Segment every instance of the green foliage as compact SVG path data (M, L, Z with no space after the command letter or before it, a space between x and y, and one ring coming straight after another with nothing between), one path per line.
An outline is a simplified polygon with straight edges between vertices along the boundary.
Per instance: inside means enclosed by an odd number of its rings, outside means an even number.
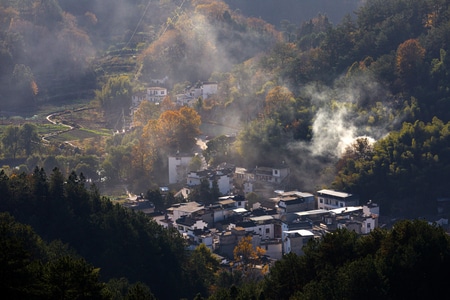
M207 147L202 153L205 159L208 164L213 166L218 165L223 162L227 162L229 158L231 147L232 138L228 136L224 135L220 135L211 140L209 140L206 144Z
M17 222L7 213L0 213L1 247L1 256L0 260L1 270L1 285L3 291L13 298L44 299L62 298L67 299L102 299L102 291L104 286L99 280L99 270L88 264L85 260L74 255L65 255L60 252L57 257L52 255L55 244L48 246L42 240L30 227Z
M400 131L391 133L390 135L374 144L369 157L345 157L341 163L344 167L340 170L334 182L334 186L339 189L352 191L359 194L366 200L373 199L379 202L386 211L386 214L399 212L398 210L405 206L411 207L408 211L401 212L416 215L436 211L435 205L436 198L447 195L445 179L449 176L447 167L450 163L449 142L449 129L450 123L445 124L435 117L431 123L417 121L413 123L404 123ZM380 190L379 186L383 186L383 190Z
M190 287L194 293L197 291L200 295L207 296L209 293L208 289L216 282L216 278L219 267L219 262L217 258L213 256L213 253L204 244L200 244L191 254L187 265L188 271L189 280L191 280Z
M21 126L8 125L2 135L1 140L4 149L5 149L8 156L16 160L16 156L22 154L29 156L38 148L40 141L39 137L37 133L37 128L34 124L26 123Z
M143 214L131 211L100 196L98 190L93 185L88 191L83 175L72 172L66 180L58 169L54 169L48 180L43 169L36 168L32 175L21 174L10 177L1 177L0 186L5 191L0 197L0 206L3 211L8 211L21 222L32 224L34 229L48 242L57 239L69 244L84 258L101 268L102 278L115 278L126 277L132 282L141 281L150 287L157 297L168 298L188 296L190 292L183 267L186 257L184 241L175 229L166 230ZM54 258L49 264L44 266L44 273L48 271L48 277L43 277L48 291L54 294L69 293L100 293L100 286L95 282L99 275L97 269L87 265L84 261L67 256L51 254ZM21 264L27 266L30 255L17 251L9 254L20 255ZM71 278L78 275L85 282L80 285L78 279L61 281L57 278ZM180 282L179 288L174 288L169 282ZM62 247L61 253L67 252ZM53 249L58 249L56 244ZM142 274L147 274L143 279Z
M127 112L131 104L132 85L129 77L122 75L108 78L108 81L102 86L101 90L96 91L96 99L101 105L104 110L108 112L114 112L118 115L120 115L116 112L121 112L124 108Z
M416 220L412 221L401 221L395 224L392 230L377 229L366 236L359 236L346 230L340 230L334 233L325 235L321 241L312 240L305 248L305 256L298 256L291 254L286 255L272 266L270 273L265 279L264 286L264 296L268 299L358 299L365 297L372 299L396 299L406 297L416 298L431 297L440 293L445 293L446 287L443 283L445 279L438 275L439 270L444 271L450 262L450 240L442 229L435 225L430 225L423 221Z

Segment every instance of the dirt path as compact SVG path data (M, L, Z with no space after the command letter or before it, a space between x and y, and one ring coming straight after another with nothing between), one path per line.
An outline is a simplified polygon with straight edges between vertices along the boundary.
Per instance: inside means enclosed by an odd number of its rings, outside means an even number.
M47 143L50 141L46 140L50 137L53 137L69 131L71 131L75 129L82 128L79 124L75 124L67 122L64 119L58 120L53 119L64 115L72 114L73 112L77 112L85 110L93 109L94 108L86 107L82 107L77 109L60 111L49 114L46 118L47 121L55 125L57 124L60 125L67 127L67 129L62 130L43 135L42 140ZM77 147L67 141L63 142L72 146L73 147Z

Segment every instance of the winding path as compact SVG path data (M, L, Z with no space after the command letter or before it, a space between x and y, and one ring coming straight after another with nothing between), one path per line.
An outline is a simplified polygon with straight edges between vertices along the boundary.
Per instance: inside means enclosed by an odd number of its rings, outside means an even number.
M68 132L78 128L81 128L81 126L77 124L69 124L63 121L56 121L52 118L68 114L72 114L73 112L77 112L85 110L94 109L90 107L82 107L77 109L60 111L51 113L46 117L47 121L55 125L61 125L67 127L67 129L61 130L43 135L42 140L47 143L49 143L48 139L47 138L56 136L66 132ZM76 146L67 141L63 142L73 147L77 147Z

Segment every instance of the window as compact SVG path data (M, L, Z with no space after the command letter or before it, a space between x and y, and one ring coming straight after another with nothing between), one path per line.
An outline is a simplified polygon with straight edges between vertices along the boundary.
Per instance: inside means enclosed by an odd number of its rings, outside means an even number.
M266 232L267 234L270 233L270 228L266 228Z
M370 229L371 227L371 223L367 223L367 229Z
M319 198L319 202L322 203L323 203L323 198Z

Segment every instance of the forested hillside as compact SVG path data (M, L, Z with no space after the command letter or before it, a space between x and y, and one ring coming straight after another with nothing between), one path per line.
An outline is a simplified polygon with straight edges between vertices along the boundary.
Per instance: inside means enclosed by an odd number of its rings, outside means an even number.
M286 24L286 21L294 26L298 25L315 17L319 14L326 15L333 24L338 24L345 15L352 14L365 1L361 0L344 0L340 1L332 0L304 0L300 1L296 0L258 0L257 2L252 0L225 0L232 10L240 10L244 15L252 17L260 18L280 28Z
M362 237L341 230L307 245L304 257L289 255L277 262L262 280L245 273L222 270L205 247L186 253L183 238L174 230L164 230L146 216L129 211L101 195L100 187L125 187L135 193L146 192L163 210L176 200L172 191L163 199L156 189L167 181L167 154L193 151L202 124L220 124L236 130L235 143L221 134L211 137L204 154L211 169L224 162L246 167L288 165L291 171L290 180L281 184L279 189L313 191L326 187L360 195L361 202L375 201L385 216L414 218L436 213L436 199L450 197L447 180L450 176L450 76L449 68L450 0L367 0L339 22L333 22L327 14L318 14L302 22L290 21L277 25L218 0L175 0L155 1L133 0L0 0L0 87L1 137L3 166L0 175L0 200L2 240L1 275L3 287L22 297L61 298L57 273L68 266L81 272L68 275L78 296L87 285L91 292L86 298L132 299L137 295L167 299L193 298L226 299L359 299L366 297L377 299L424 298L449 293L441 275L448 269L450 248L447 234L441 228L418 221L405 221ZM143 102L132 117L133 129L116 132L116 126L125 127L125 116L130 120L131 95L165 77L168 94L160 104ZM175 96L204 81L217 81L218 93L208 99L196 98L191 107L176 107ZM49 103L60 107L52 125L26 117L17 122L9 116L33 114ZM94 136L80 130L78 140L63 135L84 117L103 125L108 134L97 129ZM63 133L61 139L51 143L42 138L45 131ZM68 109L81 100L85 110ZM193 195L218 195L207 189ZM191 167L203 164L197 156Z
M203 299L360 299L368 294L372 299L435 298L448 292L446 277L441 275L450 267L450 240L442 228L421 220L397 222L393 229L377 229L364 237L344 229L326 235L320 240L312 239L304 248L304 255L300 256L291 253L274 263L264 277L258 276L260 270L238 267L230 272L231 265L220 267L219 262L203 244L190 253L185 250L185 241L176 229L164 229L144 214L131 211L100 196L94 186L88 187L84 179L73 174L65 180L56 168L48 178L43 170L36 168L33 174L7 177L2 171L0 175L0 284L5 294L12 298L45 299Z
M449 29L448 1L368 1L335 25L323 13L298 25L292 24L279 29L259 18L247 18L221 1L206 0L186 1L114 1L106 5L101 1L2 1L2 56L2 109L33 109L46 102L71 99L88 98L107 127L117 127L119 116L129 113L131 95L156 79L168 78L166 85L172 91L162 107L141 107L136 117L134 130L99 145L84 145L90 155L83 167L95 181L102 175L106 181L126 180L139 191L156 183L163 185L164 179L154 174L166 173L166 155L171 152L191 149L193 136L199 132L198 122L191 122L189 134L172 124L181 124L180 111L172 105L176 94L200 81L209 80L219 82L219 93L205 101L201 99L194 104L191 121L221 123L239 131L236 143L228 147L226 161L247 167L287 163L292 169L291 179L283 188L309 189L334 183L336 188L362 194L364 200L371 198L385 204L388 213L408 198L431 213L435 206L414 189L430 190L429 199L449 196L441 184L447 169L447 151L417 143L418 137L395 141L393 154L378 171L376 166L353 167L354 161L343 156L359 137L367 137L369 142L380 141L376 148L389 133L401 131L403 121L418 127L433 122L441 133L432 135L447 145L446 123L449 119L448 61L447 57ZM54 167L68 166L56 148L43 147L40 157L25 162L29 171L36 165L48 160L47 173ZM378 188L385 179L369 180L373 186L363 189L363 181L388 169L405 187L396 190L394 199L389 199L390 192ZM24 161L38 150L35 146L23 151L21 144L10 142L16 131L7 129L9 137L2 140L6 156ZM434 157L433 173L426 173L422 157ZM171 135L150 142L148 137L161 136L172 125ZM88 165L96 166L97 170L89 170Z

